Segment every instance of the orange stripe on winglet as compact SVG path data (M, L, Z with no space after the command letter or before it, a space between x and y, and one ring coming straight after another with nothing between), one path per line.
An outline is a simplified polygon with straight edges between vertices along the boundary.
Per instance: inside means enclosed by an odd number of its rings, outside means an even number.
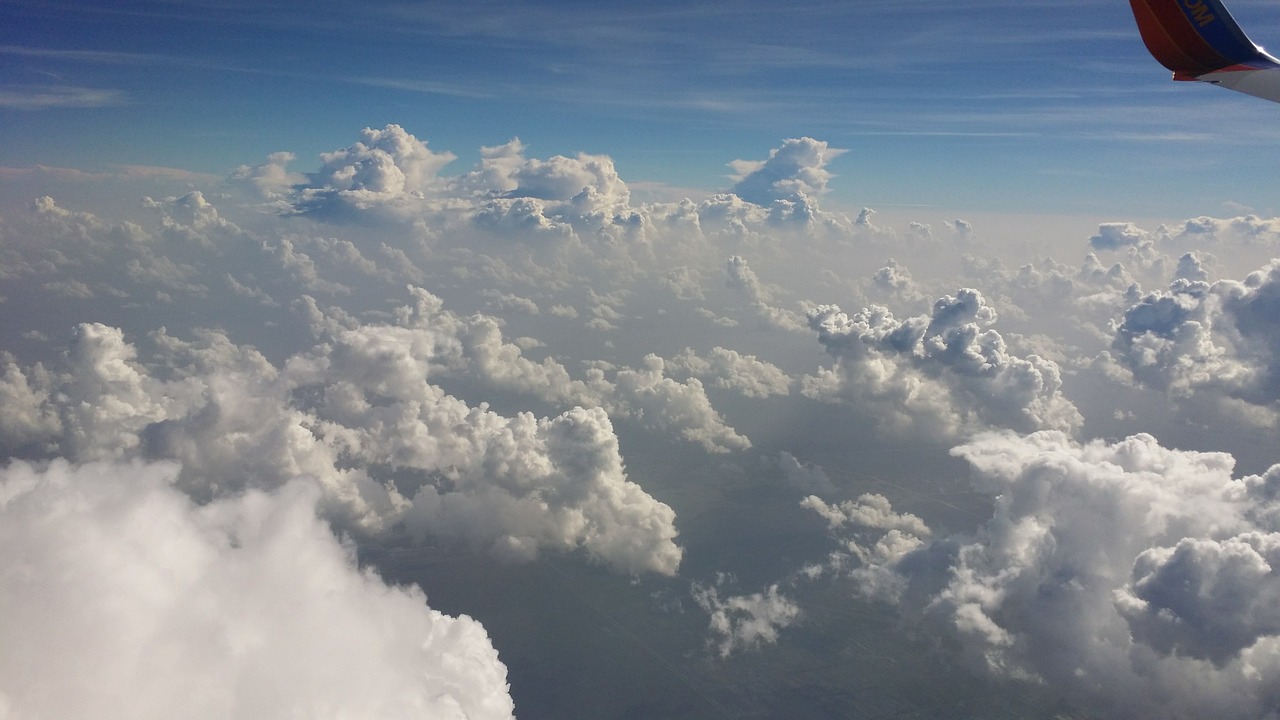
M1177 0L1129 0L1145 45L1156 60L1174 73L1175 79L1190 79L1232 64L1231 60L1219 53L1204 39L1176 5Z

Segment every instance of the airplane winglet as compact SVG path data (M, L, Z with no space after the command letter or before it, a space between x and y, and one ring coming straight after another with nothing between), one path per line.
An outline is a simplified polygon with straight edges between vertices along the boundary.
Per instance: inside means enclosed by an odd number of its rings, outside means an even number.
M1158 62L1178 75L1192 78L1233 65L1243 64L1255 58L1261 51L1247 37L1219 0L1129 0L1141 34L1148 49Z
M1220 0L1129 0L1144 43L1154 58L1173 73L1173 79L1181 81L1196 80L1220 85L1234 90L1280 102L1280 71L1280 62L1265 52L1248 38Z

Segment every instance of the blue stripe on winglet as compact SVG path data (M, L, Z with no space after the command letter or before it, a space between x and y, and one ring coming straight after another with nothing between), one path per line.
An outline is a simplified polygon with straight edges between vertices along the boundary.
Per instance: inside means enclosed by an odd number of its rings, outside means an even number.
M1243 63L1257 56L1258 50L1227 11L1221 0L1177 0L1177 4L1191 25L1216 51L1235 63Z

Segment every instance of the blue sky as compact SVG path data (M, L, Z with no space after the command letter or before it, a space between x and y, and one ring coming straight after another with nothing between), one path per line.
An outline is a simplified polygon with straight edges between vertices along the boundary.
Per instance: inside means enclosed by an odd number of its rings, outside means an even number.
M92 168L139 163L222 174L282 149L298 154L298 169L309 170L317 153L342 147L357 129L399 123L437 148L460 155L452 171L469 168L479 149L518 136L539 154L590 152L613 156L624 179L709 191L726 187L724 163L756 156L786 137L811 136L851 151L835 162L831 201L841 206L924 206L957 213L1054 213L1176 218L1246 208L1262 214L1273 208L1277 107L1209 88L1176 85L1144 51L1125 2L802 2L781 6L756 0L709 3L530 2L318 3L153 2L97 3L13 0L0 9L0 165ZM1230 7L1259 44L1280 21L1280 3L1236 2Z

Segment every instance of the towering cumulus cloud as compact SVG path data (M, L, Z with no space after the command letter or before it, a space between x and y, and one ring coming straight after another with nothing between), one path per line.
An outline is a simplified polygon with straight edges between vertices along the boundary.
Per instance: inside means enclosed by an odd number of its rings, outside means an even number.
M1247 276L1243 282L1224 280L1211 284L1202 280L1177 279L1167 292L1151 293L1129 309L1118 325L1112 347L1120 363L1141 382L1178 398L1202 398L1238 413L1241 409L1261 422L1274 426L1280 416L1280 299L1280 263L1275 262Z
M341 206L357 209L366 209L395 204L402 204L422 197L438 185L437 172L456 158L452 153L434 153L421 141L397 125L388 125L380 130L365 128L359 141L347 148L322 154L322 168L311 176L300 197L304 209L321 210ZM275 173L248 173L258 178L275 177ZM274 155L269 165L277 164L282 158Z
M816 197L826 192L828 182L832 176L826 166L830 160L843 154L844 150L830 148L827 143L806 137L786 140L782 146L771 151L768 159L763 161L738 160L730 165L738 174L736 183L732 189L733 193L746 201L767 207L774 202Z
M832 148L825 142L806 137L786 140L783 145L771 151L768 159L761 161L737 160L730 164L736 175L732 193L743 201L768 209L768 219L773 224L842 226L840 219L821 212L818 207L818 198L827 191L827 184L833 175L826 167L831 160L843 154L845 150Z
M817 399L872 404L878 417L891 427L924 429L945 436L988 426L1033 430L1045 428L1072 429L1082 421L1077 409L1062 393L1059 369L1055 363L1035 355L1022 358L1010 353L1002 336L992 328L997 315L977 290L965 289L936 301L931 315L898 320L884 307L872 306L849 316L835 306L816 307L809 315L809 323L823 346L837 359L835 366L804 379L803 393Z
M178 468L170 463L92 463L77 468L59 460L43 468L17 462L0 471L0 646L0 716L16 718L259 718L314 717L501 719L514 717L504 668L483 628L469 617L450 618L431 609L417 587L388 587L375 574L355 569L352 548L342 545L314 513L321 492L313 482L293 481L271 494L251 492L198 507L172 487Z
M1097 441L1081 444L1056 431L1023 436L1004 432L979 435L953 452L972 465L979 488L996 495L995 515L972 541L938 542L893 565L911 584L903 603L922 610L962 642L975 661L996 673L1046 682L1110 717L1150 718L1263 717L1276 706L1280 674L1280 627L1273 605L1280 583L1275 567L1280 529L1276 491L1280 465L1263 475L1234 479L1230 455L1165 449L1151 436L1137 435L1115 443Z

